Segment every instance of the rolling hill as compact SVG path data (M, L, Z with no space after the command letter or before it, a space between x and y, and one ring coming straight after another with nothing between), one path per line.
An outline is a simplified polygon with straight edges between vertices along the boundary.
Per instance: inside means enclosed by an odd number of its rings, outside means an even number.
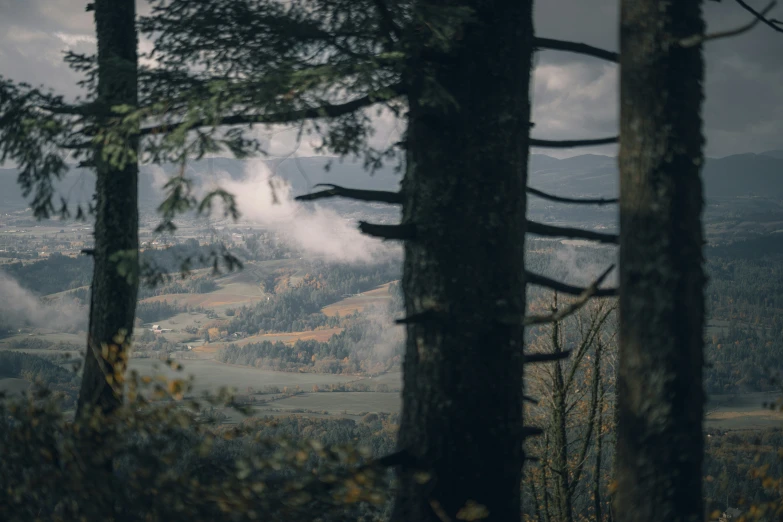
M758 195L774 198L783 198L783 150L774 150L759 154L741 154L707 159L703 173L707 198L728 198ZM618 190L616 157L588 154L562 159L535 154L530 157L530 183L533 187L565 196L616 195ZM365 189L396 190L402 176L387 167L371 175L365 172L361 164L354 161L340 161L323 157L263 160L263 164L274 174L290 184L295 195L306 193L317 183L331 183ZM210 181L220 172L226 173L234 179L245 178L245 168L253 168L248 163L228 158L195 161L189 165L195 179L204 182ZM88 202L94 186L94 174L83 169L72 169L57 185L59 193L72 203ZM12 169L0 169L0 207L5 208L17 208L27 206L16 181L17 172ZM140 205L145 206L157 205L162 199L162 192L159 188L161 174L149 166L143 166L140 173L139 187ZM170 166L163 169L170 175L175 169ZM328 172L325 168L329 162L334 163Z

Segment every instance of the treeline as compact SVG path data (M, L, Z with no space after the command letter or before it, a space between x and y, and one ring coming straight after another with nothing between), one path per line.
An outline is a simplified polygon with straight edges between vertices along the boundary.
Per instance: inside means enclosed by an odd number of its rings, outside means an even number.
M152 286L140 286L138 296L139 300L160 295L175 294L200 294L212 292L219 287L213 278L209 276L200 276L198 277L188 277L184 279L179 278L160 285Z
M0 378L18 378L45 385L49 390L62 393L64 397L63 406L68 409L74 405L78 395L79 381L77 374L38 356L14 351L2 350L0 354Z
M380 317L361 315L350 319L342 332L334 335L326 342L311 340L298 340L292 346L279 342L265 341L242 346L231 344L220 350L216 356L218 361L226 363L243 365L279 371L309 371L317 373L344 374L379 374L400 363L403 351L403 333L399 327L392 326L390 316L385 315L387 321Z
M334 327L339 325L339 318L327 316L320 312L323 307L338 301L345 295L363 292L374 288L382 284L399 278L401 266L396 262L390 261L382 264L356 266L341 264L314 263L309 272L299 284L281 293L274 295L271 299L237 309L234 316L227 327L228 333L245 332L252 335L261 332L284 332L310 330L320 327Z
M38 295L46 295L86 286L91 282L93 265L89 256L70 257L55 252L50 256L37 262L25 264L18 262L4 265L3 270L24 288ZM196 239L190 239L181 244L158 250L146 250L140 254L140 262L167 274L175 274L179 272L185 259L191 259L190 269L211 268L215 255L221 251L222 246L218 244L201 246Z
M771 331L749 327L743 328L731 324L725 334L708 337L705 349L707 364L704 373L704 381L706 392L716 394L771 391L776 389L776 380L783 371L783 339L778 335L773 335Z
M3 270L24 288L38 295L46 295L84 286L90 284L92 276L92 260L86 256L69 257L58 253L54 253L45 259L34 263L24 264L20 262L4 265Z
M767 502L780 501L781 497L777 484L783 477L783 458L779 449L783 446L783 428L771 428L763 430L723 431L712 429L707 431L704 470L704 485L708 511L717 510L724 510L727 504L733 507L759 506Z
M176 300L170 303L166 300L161 301L157 301L138 303L136 310L136 318L144 323L163 320L181 313L191 311L201 311L202 309L198 307L189 307L184 305L180 305Z

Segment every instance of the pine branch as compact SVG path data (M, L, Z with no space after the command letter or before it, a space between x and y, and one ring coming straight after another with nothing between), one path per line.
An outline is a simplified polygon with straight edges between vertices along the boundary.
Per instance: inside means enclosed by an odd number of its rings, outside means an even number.
M774 0L764 8L761 12L757 12L741 0L734 0L739 4L754 15L754 19L750 22L734 29L719 32L701 35L696 35L682 39L679 43L681 47L686 48L694 47L708 41L732 37L742 34L751 30L760 22L762 22L771 27L776 31L783 32L783 30L766 19L765 15L776 6L776 1Z
M540 198L556 202L574 204L585 204L598 205L615 204L619 202L619 198L571 198L556 196L528 186L525 191Z
M601 243L612 244L617 244L620 238L615 234L610 234L570 227L562 227L544 224L528 220L528 233L544 236L555 237L564 237L576 239L583 239L596 241Z
M402 35L402 30L394 21L393 16L385 0L373 0L378 11L380 25L390 43L393 43L394 38L399 40Z
M389 225L372 224L360 220L358 228L361 232L368 235L386 240L411 240L415 238L415 226L411 224Z
M619 63L619 53L602 49L582 43L566 41L556 39L535 37L534 40L534 46L538 49L545 49L571 52L590 56L616 63Z
M578 296L585 292L587 288L575 286L529 271L525 272L527 283L551 289L565 294ZM594 295L596 297L606 297L618 295L618 288L604 288L602 289L597 289Z
M616 265L612 265L603 273L573 302L568 306L562 309L549 314L528 316L523 317L521 322L525 326L557 322L575 313L584 306L597 291L600 285L614 268Z
M618 143L620 138L616 136L602 138L579 140L546 140L530 138L529 142L531 147L550 148L568 148L603 145Z
M316 187L324 186L332 188L318 192L297 196L294 200L301 201L311 201L321 199L336 197L342 197L361 201L376 202L395 204L401 204L403 199L402 193L398 192L356 189L347 188L332 184L317 184Z
M388 99L376 93L372 93L342 104L327 105L278 113L249 115L241 114L226 116L217 120L205 119L194 122L188 126L188 131L203 127L264 124L265 125L298 122L302 120L324 118L334 118L352 113L381 101ZM163 124L140 129L139 136L145 136L169 132L177 128L178 124ZM391 90L396 96L403 93L403 88L401 84L396 84L382 90Z

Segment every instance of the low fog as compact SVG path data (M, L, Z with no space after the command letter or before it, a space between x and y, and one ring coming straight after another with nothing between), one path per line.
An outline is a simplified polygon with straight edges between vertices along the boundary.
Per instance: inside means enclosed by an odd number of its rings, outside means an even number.
M20 286L17 281L0 270L0 294L3 298L0 302L0 326L11 328L34 327L61 331L82 329L86 326L87 314L86 308L78 304L75 300L65 297L44 301Z

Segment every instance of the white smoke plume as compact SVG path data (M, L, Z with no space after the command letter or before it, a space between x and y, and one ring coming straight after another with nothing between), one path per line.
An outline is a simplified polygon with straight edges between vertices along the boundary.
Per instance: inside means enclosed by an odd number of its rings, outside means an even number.
M43 302L29 291L21 287L18 282L6 274L0 271L0 326L15 328L28 327L46 328L52 330L71 330L86 325L87 312L85 307L81 306L73 300L66 297L47 302Z
M283 180L274 176L269 167L259 160L247 160L244 179L234 180L226 173L218 172L214 181L219 187L234 195L242 220L263 225L274 231L291 247L332 262L367 263L387 259L400 248L359 233L356 222L343 218L334 210L310 203L304 204L294 201L290 186Z

